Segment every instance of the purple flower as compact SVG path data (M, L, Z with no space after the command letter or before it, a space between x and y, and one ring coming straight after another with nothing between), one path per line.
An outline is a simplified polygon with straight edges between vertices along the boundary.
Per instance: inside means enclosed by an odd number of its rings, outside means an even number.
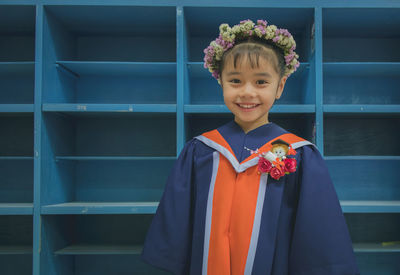
M257 24L267 26L268 23L266 22L268 21L262 20L257 20Z

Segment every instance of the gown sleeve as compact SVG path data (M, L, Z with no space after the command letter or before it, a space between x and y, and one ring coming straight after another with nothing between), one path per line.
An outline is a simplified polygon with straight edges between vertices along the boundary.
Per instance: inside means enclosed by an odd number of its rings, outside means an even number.
M338 197L328 171L325 161L316 147L304 145L299 166L299 192L298 196L296 217L294 225L289 260L289 274L294 275L355 275L360 274L354 253L351 239Z
M192 139L186 143L174 165L168 177L163 194L146 236L142 253L141 259L154 266L171 272L174 274L189 274L189 264L191 252L191 243L193 219L193 204L194 190L192 183L193 166L196 140Z

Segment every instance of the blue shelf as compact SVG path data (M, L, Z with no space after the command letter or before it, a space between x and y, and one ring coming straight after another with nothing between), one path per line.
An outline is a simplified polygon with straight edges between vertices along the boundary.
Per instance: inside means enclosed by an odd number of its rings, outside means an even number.
M87 112L95 112L100 113L107 112L130 113L134 112L143 113L176 113L176 104L93 104L89 103L89 104L84 103L80 104L54 103L44 103L42 106L42 110L45 112L64 112L68 113Z
M364 105L356 104L325 104L324 106L323 104L323 109L324 113L361 113L359 114L366 113L396 113L396 114L400 113L400 105L382 105L362 104Z
M35 62L33 61L17 61L13 62L0 62L0 76L13 75L13 76L18 75L33 75L34 73Z
M34 110L34 104L0 104L0 114L3 113L29 113L33 114Z
M342 208L344 213L400 213L400 200L398 201L340 201Z
M383 76L400 76L400 62L323 62L323 73L333 76L343 76L347 77L362 76L370 77Z
M176 157L154 157L130 156L124 157L126 156L114 156L116 157L110 156L57 156L55 157L56 161L64 160L79 161L150 161L154 160L161 161L167 160L168 161L172 161L176 160Z
M0 215L33 215L33 203L0 203Z
M80 244L75 244L63 248L54 252L57 255L110 255L115 254L120 255L127 254L140 255L143 248L143 245L102 245Z
M354 251L357 253L399 253L400 251L400 241L395 241L397 242L391 242L371 243L357 243L353 244Z
M158 206L158 202L70 202L66 203L42 206L41 211L42 214L53 214L51 215L60 214L154 214Z
M22 245L14 245L10 246L4 245L0 245L0 256L3 255L21 255L32 254L32 246Z
M176 62L134 62L90 61L57 61L55 66L74 75L74 76L79 77L83 75L91 75L122 76L148 76L146 77L155 76L176 76Z

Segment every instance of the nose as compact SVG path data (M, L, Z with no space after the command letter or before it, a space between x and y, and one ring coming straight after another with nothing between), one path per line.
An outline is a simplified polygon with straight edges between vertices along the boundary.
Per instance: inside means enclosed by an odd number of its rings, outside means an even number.
M239 94L240 97L254 97L256 94L254 88L251 84L252 83L248 82L244 85L243 85L241 90Z

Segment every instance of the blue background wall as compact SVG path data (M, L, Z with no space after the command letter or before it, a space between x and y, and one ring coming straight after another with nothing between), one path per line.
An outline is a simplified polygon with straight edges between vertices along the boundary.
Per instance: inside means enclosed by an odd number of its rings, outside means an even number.
M361 274L400 274L400 183L397 176L400 166L400 4L396 1L117 1L32 1L0 1L0 274L97 274L166 274L140 261L139 256L145 235L163 191L168 174L185 143L194 136L217 127L233 118L224 104L220 87L203 66L203 50L218 35L220 23L236 24L243 19L265 19L281 28L287 28L295 38L301 66L288 80L282 97L271 110L270 120L315 143L325 157L349 227Z

